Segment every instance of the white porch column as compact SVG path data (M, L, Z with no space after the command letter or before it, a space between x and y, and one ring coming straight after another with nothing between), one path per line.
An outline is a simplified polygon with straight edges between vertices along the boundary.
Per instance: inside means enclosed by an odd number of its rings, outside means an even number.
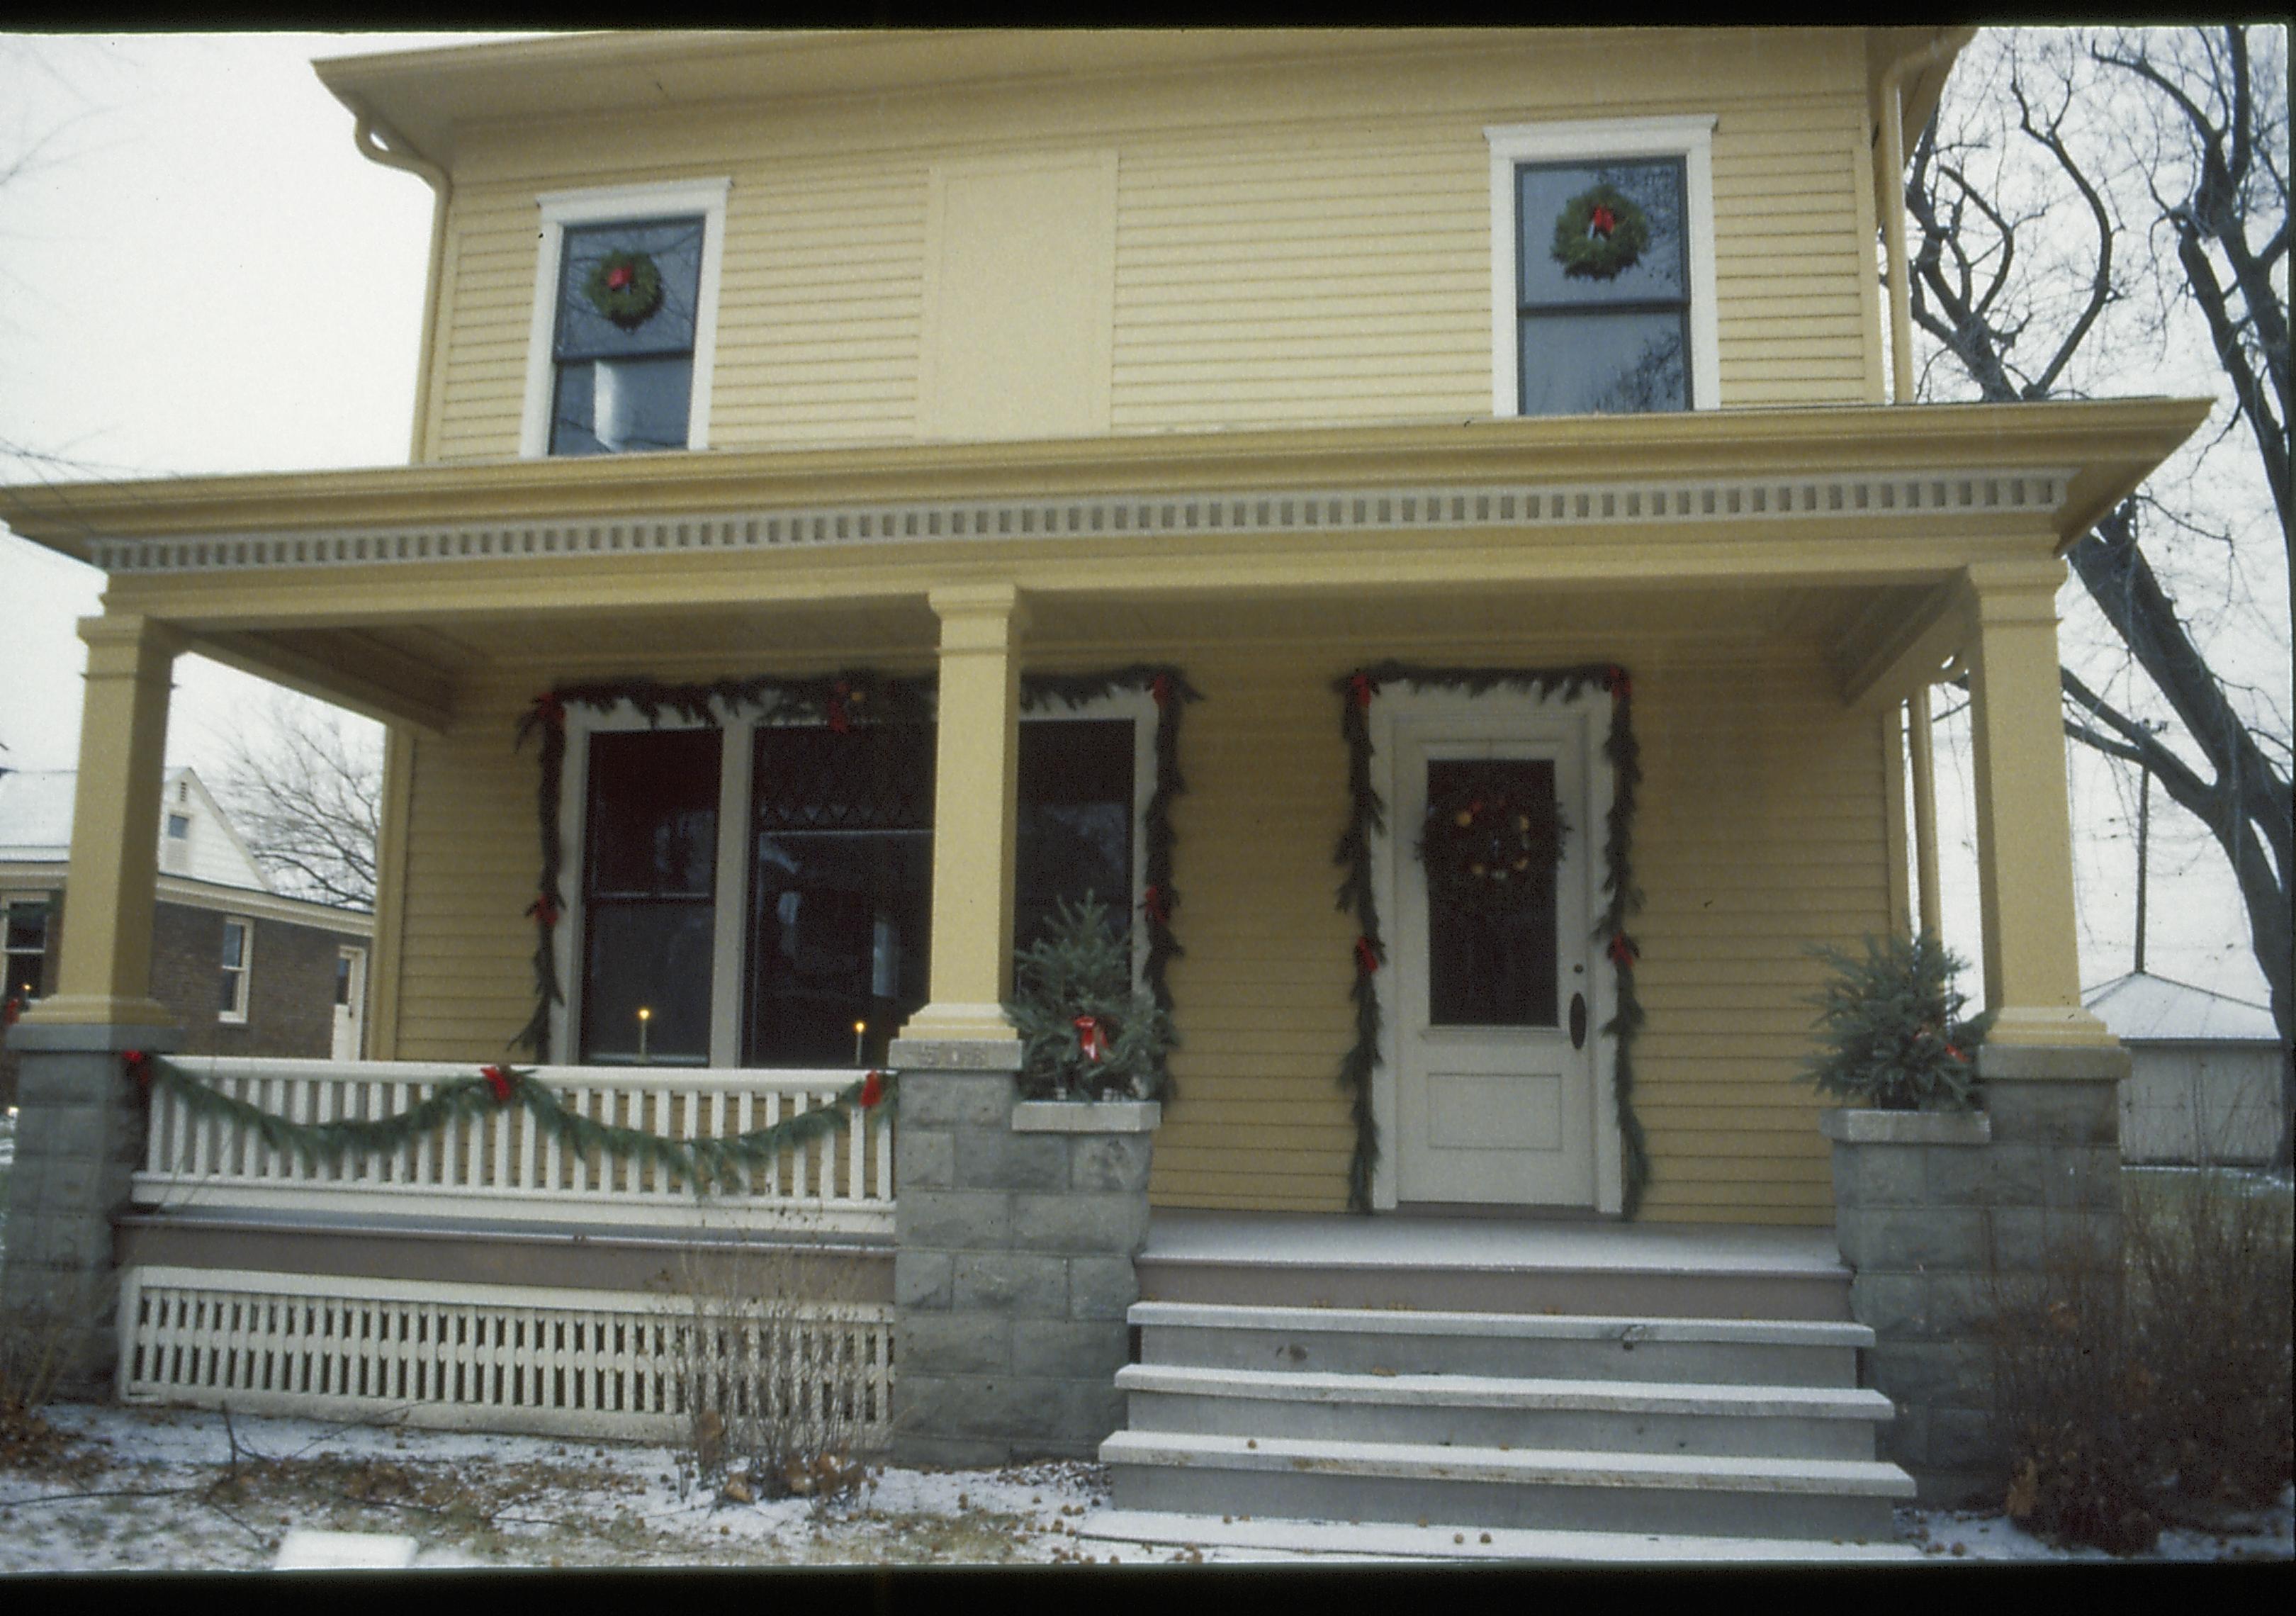
M2119 1047L2109 1030L2080 1005L2064 736L2061 713L2055 596L2066 571L2062 562L1984 563L1968 569L1973 622L1969 651L1986 1000L1998 1014L1988 1042L2005 1046Z
M1008 583L935 589L929 598L941 622L933 848L931 999L900 1032L905 1040L1012 1039L1014 1032L1001 1006L1010 992L1017 789L1019 646L1027 611L1017 587Z
M36 1006L26 1020L44 1023L156 1027L173 1023L173 1014L151 998L151 956L164 757L173 660L184 644L174 630L139 616L121 614L82 619L78 630L89 647L57 993Z

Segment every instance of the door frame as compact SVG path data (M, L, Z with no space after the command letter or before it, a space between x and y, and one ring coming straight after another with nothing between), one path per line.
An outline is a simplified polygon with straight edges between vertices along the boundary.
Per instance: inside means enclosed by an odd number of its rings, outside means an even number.
M1378 686L1366 716L1371 785L1389 812L1370 839L1373 891L1382 922L1382 935L1393 942L1399 915L1398 881L1409 864L1414 827L1395 824L1398 722L1416 727L1450 723L1530 730L1540 720L1573 718L1582 726L1587 800L1564 808L1587 841L1585 914L1590 921L1605 914L1603 844L1615 797L1615 772L1607 751L1615 708L1606 692L1589 687L1572 698L1500 688L1478 695L1397 680ZM1589 1035L1593 1054L1594 1211L1611 1217L1623 1213L1623 1149L1616 1103L1617 1038L1611 1028L1617 1011L1616 972L1592 931L1587 939ZM1378 1058L1372 1075L1373 1111L1380 1138L1391 1144L1398 1138L1400 972L1414 964L1390 954L1387 967L1373 974L1371 985L1379 1013ZM1375 1210L1393 1210L1398 1203L1397 1151L1382 1150L1373 1173L1372 1204Z

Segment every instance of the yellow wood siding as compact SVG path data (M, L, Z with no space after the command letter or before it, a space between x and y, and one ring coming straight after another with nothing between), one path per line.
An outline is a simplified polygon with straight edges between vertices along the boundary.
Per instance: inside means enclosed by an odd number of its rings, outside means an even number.
M563 124L465 132L450 219L432 455L448 460L516 453L532 310L537 193L718 174L732 177L710 438L720 447L847 443L915 436L930 166L974 158L1112 150L1119 155L1111 426L1120 433L1206 425L1470 416L1490 412L1488 124L1625 116L1712 113L1720 398L1725 406L1871 399L1880 378L1869 203L1861 205L1859 173L1866 159L1862 55L1854 39L1728 34L1636 43L1631 74L1614 53L1528 36L1522 50L1001 88L900 99L829 98L777 109L709 108L601 131Z

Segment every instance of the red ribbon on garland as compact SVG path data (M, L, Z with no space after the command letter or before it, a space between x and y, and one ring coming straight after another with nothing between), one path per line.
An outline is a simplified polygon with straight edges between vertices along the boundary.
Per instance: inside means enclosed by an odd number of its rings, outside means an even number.
M566 718L566 710L562 701L554 692L546 692L535 700L534 708L537 717L554 729L563 729Z
M1159 710L1167 708L1173 690L1168 674L1160 672L1152 677L1150 686L1151 696Z
M853 693L846 682L840 680L833 685L829 695L827 706L827 724L832 732L841 735L850 733L850 723L846 707Z
M121 1053L124 1074L136 1081L140 1094L149 1096L152 1080L152 1055L142 1049L131 1049Z
M1603 677L1603 687L1620 702L1631 700L1631 681L1627 670L1614 664L1607 669Z
M1351 677L1349 683L1351 695L1356 705L1360 709L1368 709L1376 692L1376 685L1368 674L1357 673Z
M1158 885L1151 883L1144 890L1142 908L1150 919L1157 924L1168 924L1169 917L1168 900Z
M510 1069L497 1065L488 1065L480 1069L480 1075L487 1082L495 1103L499 1105L508 1103L518 1084L521 1074Z
M1631 969L1638 957L1638 948L1623 931L1614 933L1609 943L1607 953L1612 963L1622 968Z
M865 1110L872 1109L881 1102L883 1096L882 1075L878 1070L871 1070L865 1079L858 1099L859 1106Z
M5 1001L4 1006L0 1006L0 1025L12 1026L18 1022L24 1007L21 997L12 997Z
M534 918L545 928L554 927L561 916L561 913L549 893L544 893L524 912Z
M1367 935L1359 935L1355 943L1355 953L1359 974L1368 976L1375 973L1381 968L1377 948Z
M1097 1062L1108 1054L1108 1047L1105 1033L1098 1018L1088 1014L1076 1017L1073 1023L1078 1036L1080 1051L1087 1060Z

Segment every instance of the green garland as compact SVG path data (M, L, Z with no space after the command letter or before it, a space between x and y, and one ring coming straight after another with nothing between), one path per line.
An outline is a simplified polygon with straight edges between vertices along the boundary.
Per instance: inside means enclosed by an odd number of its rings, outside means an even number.
M585 283L585 295L598 312L624 331L635 331L660 309L663 299L663 285L659 267L650 254L625 250L608 254L594 265Z
M1614 768L1614 792L1604 848L1607 903L1592 935L1603 940L1616 973L1616 1014L1599 1029L1615 1038L1614 1090L1616 1119L1623 1146L1623 1211L1629 1219L1636 1215L1652 1176L1645 1136L1633 1106L1633 1044L1645 1020L1634 984L1638 947L1625 927L1643 899L1631 877L1631 829L1641 778L1639 751L1631 725L1631 680L1624 669L1598 662L1543 671L1425 667L1387 661L1344 675L1332 685L1342 701L1341 732L1349 751L1350 814L1333 856L1345 873L1338 890L1338 906L1357 920L1351 996L1357 1016L1357 1040L1341 1061L1338 1082L1349 1095L1357 1142L1349 1169L1349 1209L1368 1213L1381 1146L1371 1098L1382 1024L1373 978L1388 959L1373 890L1373 841L1386 829L1386 806L1372 784L1369 709L1380 686L1398 683L1481 694L1498 688L1570 700L1589 688L1602 688L1612 697L1612 724L1603 751Z
M673 1183L704 1191L750 1190L753 1174L771 1166L784 1152L847 1130L855 1111L893 1105L898 1099L898 1074L874 1070L839 1092L827 1104L731 1138L678 1139L596 1121L569 1111L531 1072L504 1066L483 1067L477 1077L445 1081L430 1097L397 1115L375 1120L299 1123L234 1097L191 1077L174 1062L132 1049L122 1054L123 1070L145 1095L162 1090L184 1103L192 1112L258 1135L271 1150L309 1163L339 1163L347 1154L391 1153L440 1132L451 1120L521 1106L545 1136L586 1157L605 1154L656 1167Z
M808 679L767 675L675 685L647 678L562 685L537 697L516 724L514 751L539 735L538 824L542 858L536 898L525 913L537 923L536 1009L512 1043L548 1062L552 1006L562 1003L555 959L564 850L560 832L568 709L575 705L603 712L627 701L652 724L667 715L703 725L740 706L756 706L766 723L824 724L835 732L927 722L932 718L932 677L897 678L861 668ZM1123 689L1146 692L1157 703L1157 775L1147 811L1144 906L1150 945L1143 975L1160 1008L1173 1008L1165 974L1170 961L1183 955L1169 922L1179 898L1172 882L1171 802L1185 790L1177 764L1180 721L1185 704L1202 699L1176 666L1136 664L1100 673L1023 677L1020 706L1030 711L1057 701L1072 709Z
M1565 276L1609 281L1636 265L1650 242L1648 217L1642 207L1612 185L1600 183L1568 201L1557 216L1551 250L1553 258L1562 265Z

